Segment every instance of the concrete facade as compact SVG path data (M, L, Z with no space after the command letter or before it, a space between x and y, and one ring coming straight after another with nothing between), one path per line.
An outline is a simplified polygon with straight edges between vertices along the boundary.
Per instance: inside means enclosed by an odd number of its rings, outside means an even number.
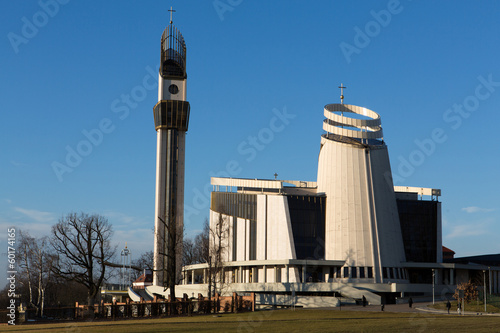
M437 201L442 191L428 188L393 186L387 146L383 140L380 115L370 110L352 105L330 104L324 107L325 118L318 162L317 182L306 181L212 178L213 191L210 214L210 225L214 230L217 221L225 221L226 234L224 254L224 267L220 280L220 291L225 292L256 292L261 303L269 304L290 302L311 307L327 304L338 304L338 297L358 299L365 296L371 304L400 301L406 297L430 296L433 290L440 295L452 295L457 284L470 278L472 270L476 271L482 268L442 262L441 203ZM207 292L208 264L185 266L182 284L178 286L179 290ZM413 248L411 239L403 239L402 227L407 238L419 231L418 236L428 238L423 249ZM498 288L498 267L491 272L492 289ZM430 221L422 221L421 208L432 213ZM405 253L411 254L413 262L407 262Z
M153 285L158 286L164 286L168 284L167 272L176 271L176 280L179 280L181 272L184 202L185 139L189 121L190 106L186 99L187 94L186 83L186 46L182 35L171 22L162 33L161 44L161 61L159 73L158 102L153 108L155 125L157 136L156 173L155 204L155 233Z

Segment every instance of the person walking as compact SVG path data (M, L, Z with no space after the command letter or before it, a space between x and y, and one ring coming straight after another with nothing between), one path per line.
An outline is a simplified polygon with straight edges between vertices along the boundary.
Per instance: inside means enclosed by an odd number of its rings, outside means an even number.
M413 302L412 297L410 297L408 303L410 308L412 308L412 306Z
M366 297L363 295L362 298L362 306L365 307L366 307L367 303Z
M450 313L451 305L450 301L448 300L446 304L446 309L447 307L448 315Z

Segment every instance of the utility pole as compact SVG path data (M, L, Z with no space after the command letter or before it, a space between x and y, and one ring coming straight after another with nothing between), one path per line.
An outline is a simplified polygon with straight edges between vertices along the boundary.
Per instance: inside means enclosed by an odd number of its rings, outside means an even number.
M486 287L486 281L485 276L486 270L483 270L483 286L484 302L484 310L486 313L487 309L487 304Z

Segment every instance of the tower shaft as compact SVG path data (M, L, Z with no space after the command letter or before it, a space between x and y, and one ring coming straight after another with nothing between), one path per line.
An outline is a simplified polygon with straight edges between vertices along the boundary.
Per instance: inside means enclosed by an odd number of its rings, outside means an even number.
M368 109L348 104L330 104L325 107L323 128L327 133L322 136L318 165L317 191L327 194L325 240L325 260L345 260L345 275L358 277L357 271L369 272L363 277L371 279L376 283L398 280L404 281L404 273L401 263L405 261L405 254L398 212L391 174L388 151L383 139L380 115ZM346 116L356 114L358 118Z
M183 37L171 23L163 33L161 43L161 63L159 77L158 103L153 107L155 127L157 134L156 192L155 207L155 233L153 285L171 288L178 282L182 260L183 215L184 207L184 179L185 157L185 138L189 121L190 106L186 99L186 49Z

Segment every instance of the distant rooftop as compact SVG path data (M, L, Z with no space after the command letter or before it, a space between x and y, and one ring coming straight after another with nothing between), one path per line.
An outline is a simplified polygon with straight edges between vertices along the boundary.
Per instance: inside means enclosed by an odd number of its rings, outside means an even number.
M309 188L317 188L317 182L306 181L284 180L255 179L239 178L229 178L211 177L211 184L215 186L237 187L248 188L280 189L287 187L291 187L286 185L287 184L293 185L294 187Z
M211 177L211 183L214 187L214 191L238 192L243 193L254 192L265 193L297 194L316 195L322 195L322 193L317 193L317 182L296 180L262 179L236 178ZM421 187L397 186L393 186L396 193L405 193L412 196L410 197L416 200L419 195L420 199L424 196L430 196L433 198L437 197L441 195L441 190Z

